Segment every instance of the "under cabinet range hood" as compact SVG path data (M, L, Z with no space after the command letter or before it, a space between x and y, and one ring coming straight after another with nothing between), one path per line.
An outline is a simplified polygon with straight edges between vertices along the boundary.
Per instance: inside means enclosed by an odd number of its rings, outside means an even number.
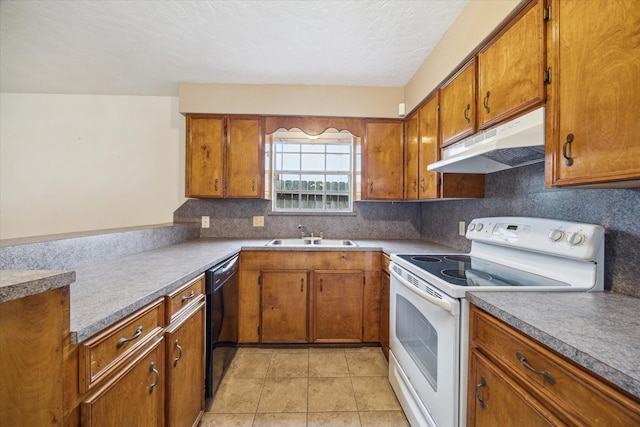
M441 150L441 161L428 165L427 170L440 172L485 174L511 168L540 162L544 160L545 150L545 108L540 108L494 128L487 130L446 147Z

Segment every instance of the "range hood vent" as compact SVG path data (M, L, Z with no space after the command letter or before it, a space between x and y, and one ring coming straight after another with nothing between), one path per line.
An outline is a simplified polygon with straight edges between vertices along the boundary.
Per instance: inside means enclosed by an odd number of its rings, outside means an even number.
M441 154L441 161L428 165L427 169L433 171L456 173L474 173L485 174L511 168L541 162L545 159L545 147L544 106L502 125L465 139L442 149Z

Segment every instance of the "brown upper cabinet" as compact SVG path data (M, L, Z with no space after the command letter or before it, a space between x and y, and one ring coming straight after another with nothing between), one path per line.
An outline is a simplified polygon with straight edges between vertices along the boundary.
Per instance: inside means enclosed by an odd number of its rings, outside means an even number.
M477 108L478 124L480 129L489 127L511 116L544 103L546 95L545 86L545 71L544 0L533 0L508 23L477 55L478 69L478 83Z
M449 145L467 136L474 134L477 128L476 123L476 61L475 56L471 61L464 65L452 78L445 82L440 91L440 132L441 148Z
M380 119L378 120L367 120L365 127L365 143L363 161L362 200L403 200L403 121L390 119Z
M404 132L405 136L404 151L404 187L403 185L404 200L417 200L419 197L419 174L420 170L419 157L420 148L418 136L418 112L416 111L405 119L405 127Z
M548 30L548 62L551 68L551 82L549 86L546 116L547 141L546 166L546 183L548 187L579 185L610 187L637 187L640 183L640 121L637 117L637 108L640 102L640 8L637 0L597 2L574 0L552 0L551 5L551 20Z
M426 200L444 198L482 198L484 194L484 175L476 174L458 174L433 172L426 169L428 165L439 160L438 131L439 133L438 94L437 92L423 103L424 104L407 118L405 126L405 177L404 200Z
M185 191L186 197L214 198L261 198L264 194L264 153L261 120L260 116L226 116L195 114L188 114L186 124L186 168Z

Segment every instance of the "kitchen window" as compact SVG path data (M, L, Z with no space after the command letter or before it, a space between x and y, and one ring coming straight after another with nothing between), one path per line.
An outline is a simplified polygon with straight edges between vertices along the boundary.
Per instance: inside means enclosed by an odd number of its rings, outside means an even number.
M353 212L353 136L347 132L326 132L317 136L312 136L299 132L274 132L272 142L273 173L272 180L272 210L283 212Z

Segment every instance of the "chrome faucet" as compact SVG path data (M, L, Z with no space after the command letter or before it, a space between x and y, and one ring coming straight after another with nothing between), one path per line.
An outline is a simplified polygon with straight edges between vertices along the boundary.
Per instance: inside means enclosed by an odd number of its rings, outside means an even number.
M303 224L299 224L297 228L299 229L301 234L301 238L304 238L305 236L305 232L311 236L309 237L314 237L314 233L309 231Z

